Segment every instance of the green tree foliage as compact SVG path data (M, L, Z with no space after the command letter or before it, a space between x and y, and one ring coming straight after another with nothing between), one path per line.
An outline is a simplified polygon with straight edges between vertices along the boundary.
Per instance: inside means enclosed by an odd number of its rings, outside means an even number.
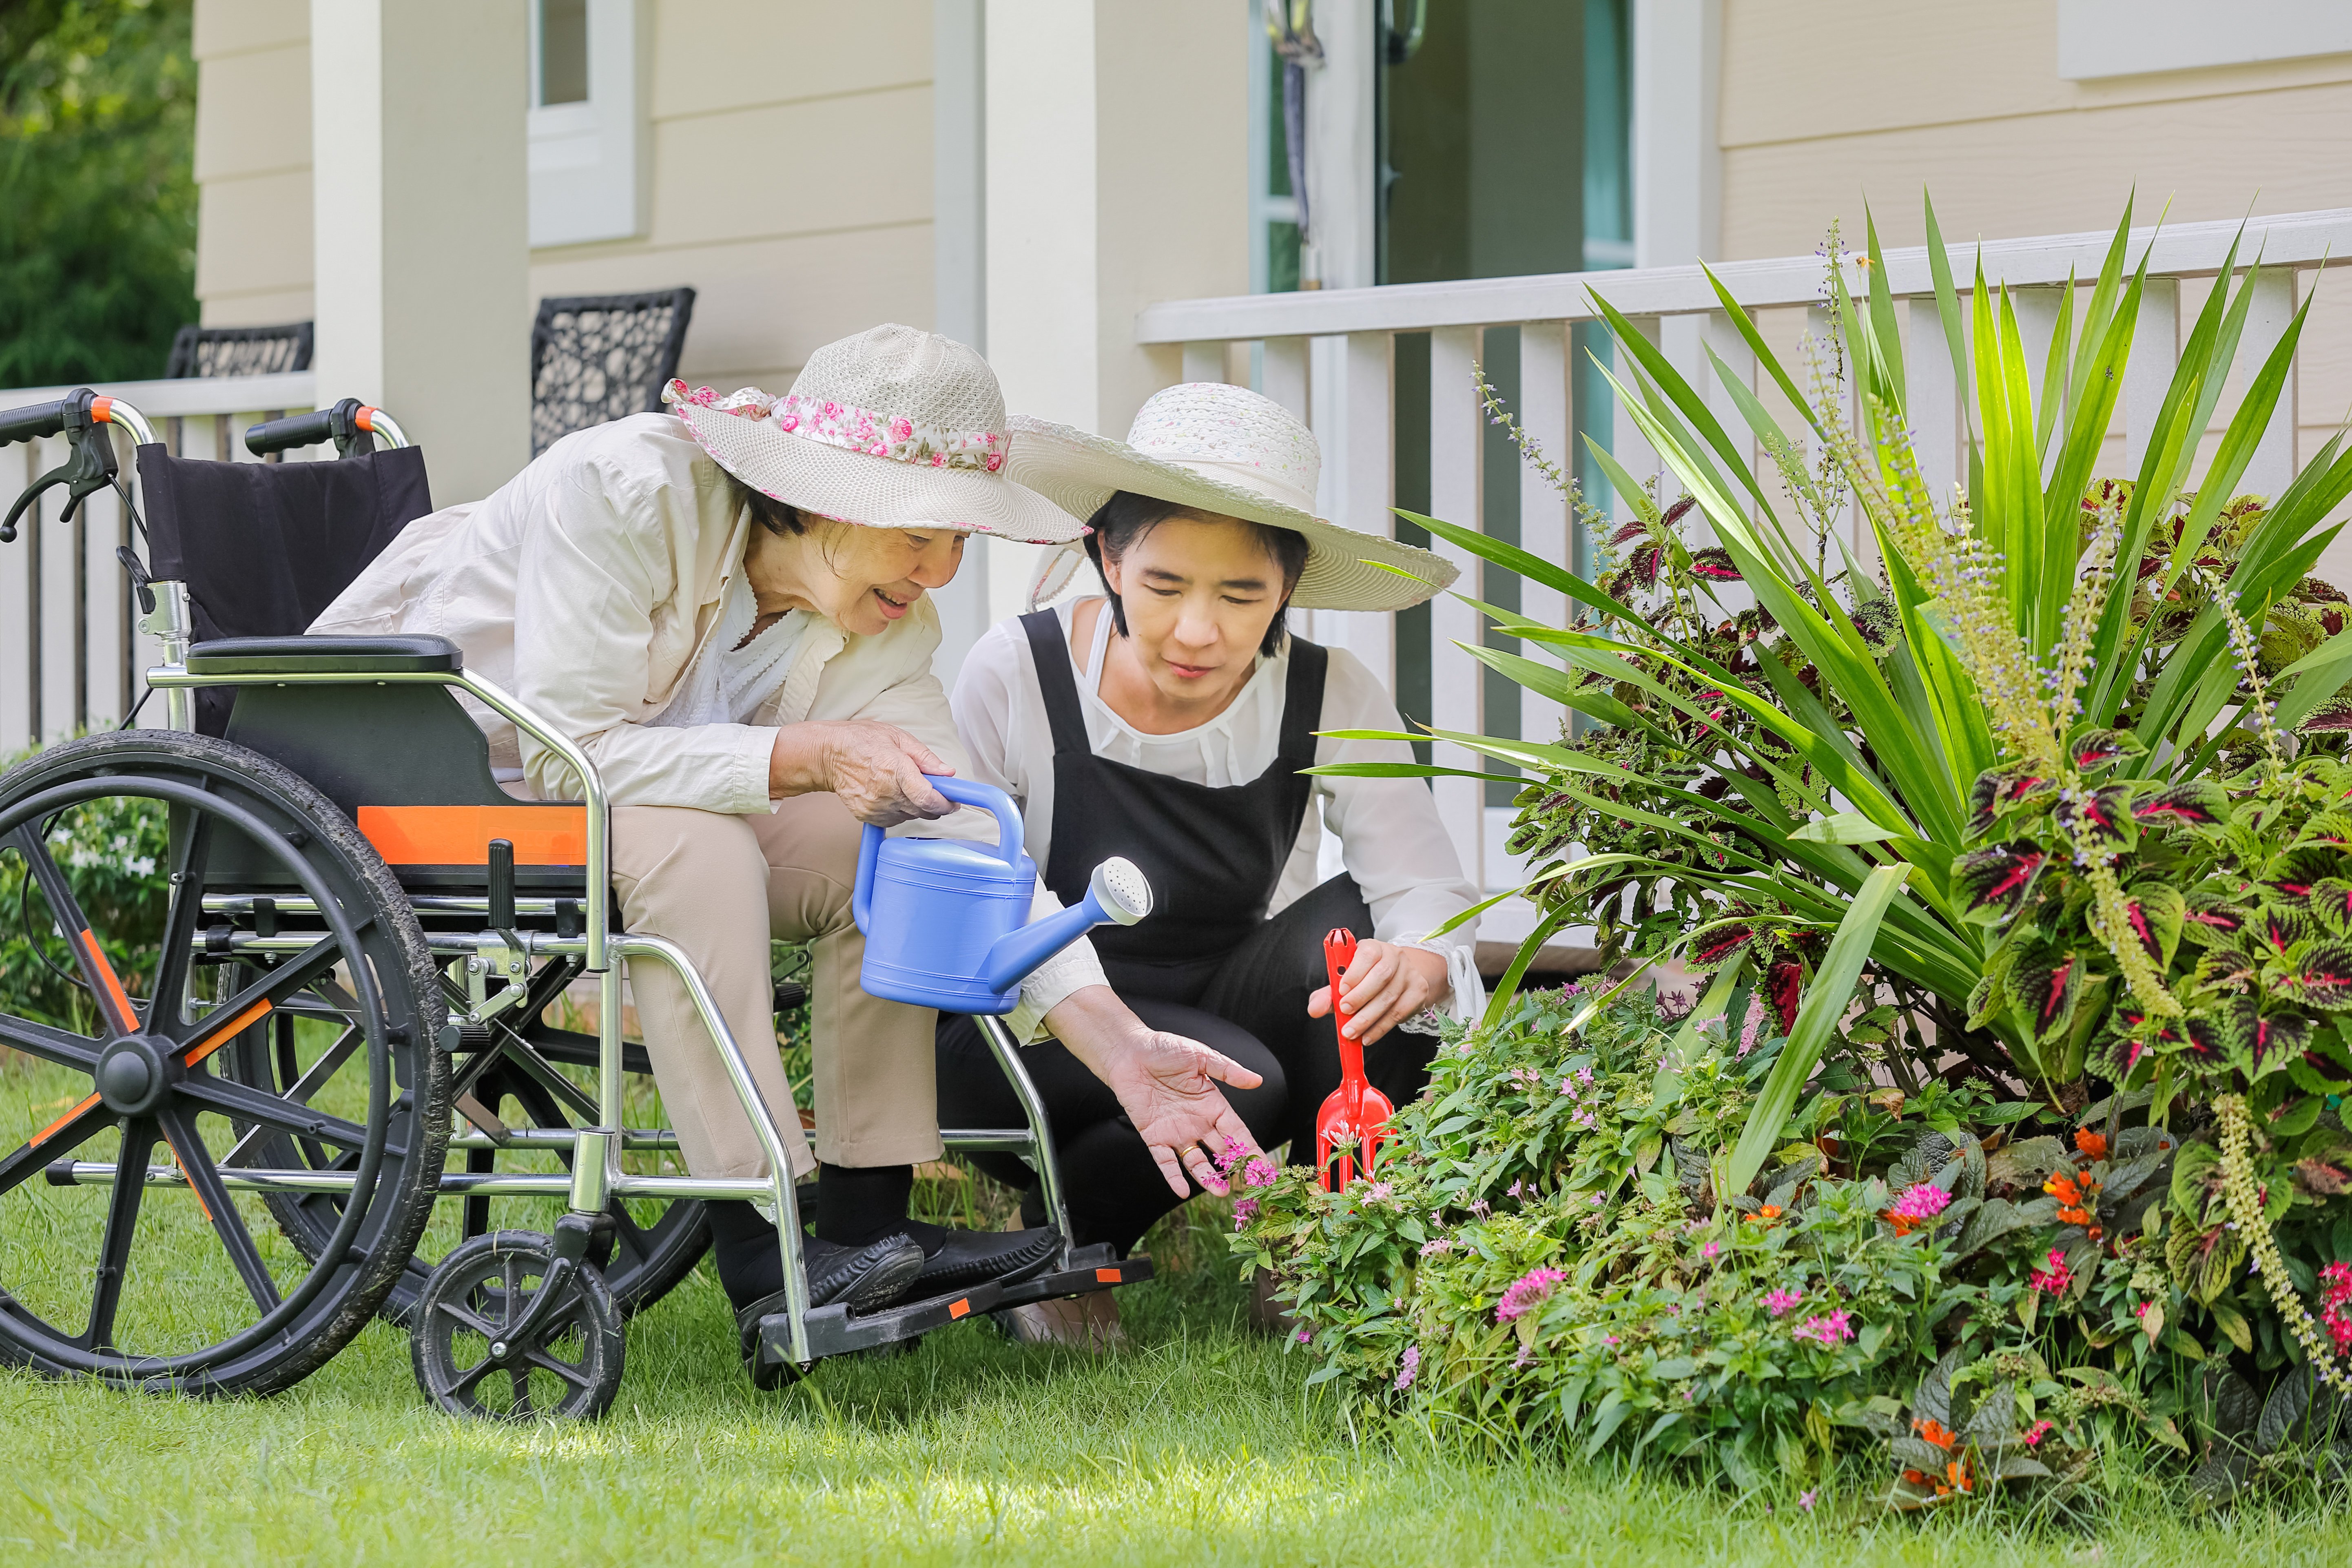
M192 0L0 0L0 387L160 376L175 328L196 316L194 279L197 200L192 167L195 73L190 52Z

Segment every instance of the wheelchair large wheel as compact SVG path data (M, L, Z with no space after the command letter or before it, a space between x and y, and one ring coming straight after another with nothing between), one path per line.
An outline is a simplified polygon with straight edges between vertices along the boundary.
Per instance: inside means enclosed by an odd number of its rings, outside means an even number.
M225 741L166 731L95 736L43 752L0 777L0 1359L53 1374L85 1373L139 1388L219 1394L278 1392L323 1364L366 1325L406 1264L428 1215L447 1134L446 1017L425 937L397 883L357 829L316 789L281 765ZM335 1226L314 1254L291 1247L265 1221L264 1193L323 1181L344 1191ZM233 1041L278 1028L283 1017L299 1074L273 1090L219 1071ZM307 1170L271 1164L273 1151L299 1139L318 1152ZM244 895L242 921L206 911L206 895Z

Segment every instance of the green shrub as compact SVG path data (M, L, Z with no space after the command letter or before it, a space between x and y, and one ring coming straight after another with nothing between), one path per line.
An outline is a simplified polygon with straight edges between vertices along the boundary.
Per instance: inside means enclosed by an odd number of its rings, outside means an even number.
M167 813L161 802L109 798L69 809L49 819L43 842L69 879L103 951L130 994L143 996L155 968L169 887L162 871L169 857ZM31 882L21 852L0 849L0 1011L84 1033L95 1032L100 1017L43 895ZM33 753L28 752L0 761L0 774Z

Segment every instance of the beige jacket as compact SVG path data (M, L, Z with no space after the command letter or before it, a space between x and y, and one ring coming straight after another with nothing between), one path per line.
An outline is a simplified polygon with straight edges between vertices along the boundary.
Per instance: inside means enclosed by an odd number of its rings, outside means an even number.
M778 726L810 720L875 720L906 730L963 773L970 770L932 662L941 631L928 599L879 636L854 637L822 621L807 634L778 693L750 724L652 727L717 625L730 577L741 569L751 517L733 509L725 475L668 414L643 414L566 437L485 500L445 509L415 521L311 626L316 634L439 634L460 646L467 667L514 695L585 750L615 805L677 805L740 815L769 811L769 762ZM468 700L502 775L520 774L539 799L578 799L583 792L562 759ZM985 814L967 811L917 829L928 836L994 838Z

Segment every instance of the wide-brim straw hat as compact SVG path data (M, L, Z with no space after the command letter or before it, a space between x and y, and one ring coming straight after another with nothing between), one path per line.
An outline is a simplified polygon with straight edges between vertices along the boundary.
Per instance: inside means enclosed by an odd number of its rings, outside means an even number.
M1143 404L1124 443L1022 415L1011 417L1013 444L1004 472L1076 517L1088 518L1119 490L1173 501L1203 513L1223 515L1299 532L1309 542L1308 558L1289 603L1301 608L1394 612L1423 602L1455 581L1458 568L1442 557L1380 534L1339 524L1314 515L1321 453L1312 431L1282 405L1245 388L1216 383L1188 383L1163 389Z
M815 350L783 398L746 387L727 397L673 380L662 395L707 453L737 479L771 498L820 516L872 527L954 527L1034 543L1067 543L1085 533L1080 521L1004 473L1011 439L1002 394L992 371L978 353L949 337L887 323Z

